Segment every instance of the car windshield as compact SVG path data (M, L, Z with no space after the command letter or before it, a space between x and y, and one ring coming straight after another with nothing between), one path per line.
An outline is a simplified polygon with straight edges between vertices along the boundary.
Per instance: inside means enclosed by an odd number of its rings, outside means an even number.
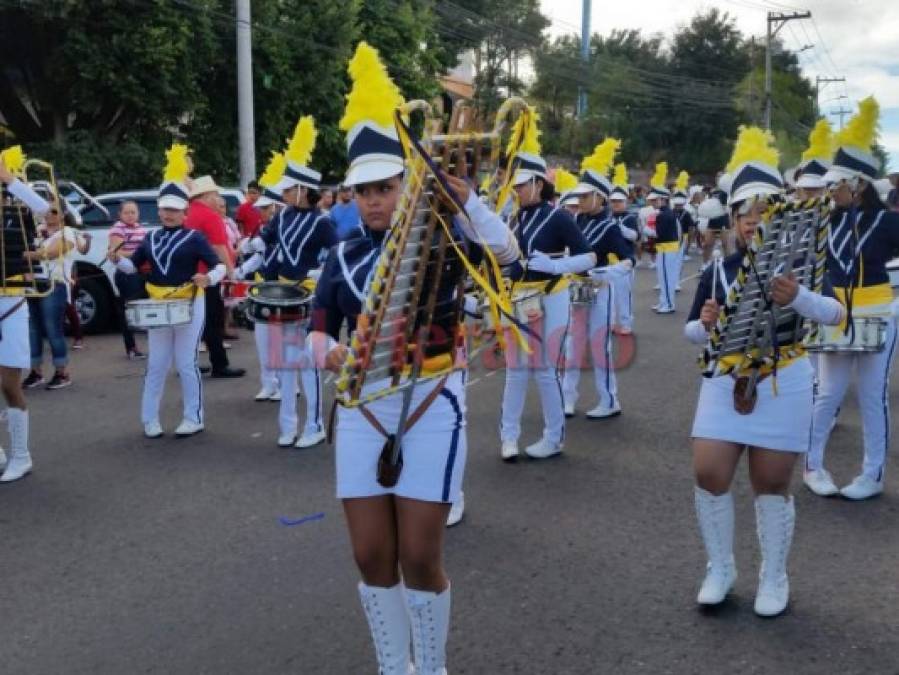
M145 225L158 225L158 209L155 197L141 197L134 199L123 198L104 198L98 201L109 211L109 215L105 214L102 210L92 205L82 212L83 223L87 227L97 227L110 226L116 222L122 202L127 201L136 201L139 211L139 221Z

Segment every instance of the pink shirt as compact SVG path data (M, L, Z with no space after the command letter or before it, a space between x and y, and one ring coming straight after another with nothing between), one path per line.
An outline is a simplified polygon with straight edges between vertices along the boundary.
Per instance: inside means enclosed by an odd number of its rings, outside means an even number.
M132 226L127 225L121 221L117 221L110 230L109 237L115 236L123 239L120 251L127 254L132 254L140 245L147 233L144 227L140 223L136 223Z

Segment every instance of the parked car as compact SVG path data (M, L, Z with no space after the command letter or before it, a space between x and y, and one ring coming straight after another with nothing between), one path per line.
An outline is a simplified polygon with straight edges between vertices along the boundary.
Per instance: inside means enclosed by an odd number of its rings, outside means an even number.
M134 190L103 194L84 200L80 214L81 227L92 235L92 244L89 253L75 257L75 268L79 283L75 303L85 332L92 333L102 332L112 327L115 320L114 299L118 293L113 280L115 268L106 258L108 243L109 229L116 222L121 204L126 201L134 201L138 205L140 222L151 231L160 226L156 202L157 190ZM243 191L235 188L224 188L222 193L227 205L229 216L233 214L244 199Z

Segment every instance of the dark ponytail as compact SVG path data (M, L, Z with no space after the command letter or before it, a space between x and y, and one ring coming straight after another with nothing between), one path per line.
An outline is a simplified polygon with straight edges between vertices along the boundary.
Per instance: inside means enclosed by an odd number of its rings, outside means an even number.
M885 209L886 207L877 190L871 182L866 181L865 186L859 196L859 202L863 211L869 211L873 212Z
M541 180L543 184L540 192L540 196L541 200L549 202L553 200L556 194L555 187L552 183L544 179L538 179L536 180Z

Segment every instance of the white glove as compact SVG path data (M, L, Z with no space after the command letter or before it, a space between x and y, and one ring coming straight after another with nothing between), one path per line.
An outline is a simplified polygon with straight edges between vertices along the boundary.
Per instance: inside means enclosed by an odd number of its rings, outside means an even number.
M626 240L631 241L636 241L638 237L638 233L634 230L627 226L623 225L619 225L622 235Z
M527 260L527 269L530 271L541 272L556 275L560 273L557 270L557 260L554 260L547 255L541 252L536 252Z
M266 243L259 237L255 237L249 241L248 247L250 252L264 253L266 248Z

